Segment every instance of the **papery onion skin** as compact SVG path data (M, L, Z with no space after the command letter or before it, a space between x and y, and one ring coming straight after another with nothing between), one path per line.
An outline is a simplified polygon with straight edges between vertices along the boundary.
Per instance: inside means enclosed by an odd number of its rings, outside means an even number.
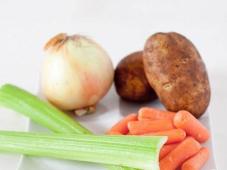
M108 55L103 48L93 41L83 36L79 35L68 36L62 33L57 35L48 42L45 47L45 51L46 55L43 65L41 75L41 88L44 95L49 101L61 109L66 110L73 110L80 109L96 105L101 98L105 95L110 88L113 81L114 69L111 61Z

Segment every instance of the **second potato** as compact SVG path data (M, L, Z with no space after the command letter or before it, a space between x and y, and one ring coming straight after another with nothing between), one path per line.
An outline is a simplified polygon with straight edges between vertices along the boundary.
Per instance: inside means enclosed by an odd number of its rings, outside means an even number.
M131 101L140 102L151 101L157 98L156 94L149 84L147 79L145 75L143 61L143 53L142 51L138 51L131 54L122 59L118 65L115 71L114 81L117 93L124 99Z

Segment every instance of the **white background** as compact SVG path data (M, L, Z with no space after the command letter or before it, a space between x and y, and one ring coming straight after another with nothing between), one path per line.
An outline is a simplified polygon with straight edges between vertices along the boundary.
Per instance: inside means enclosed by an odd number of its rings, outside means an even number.
M116 1L112 0L94 0L42 1L20 0L22 1L0 0L0 84L10 82L27 89L34 93L38 91L40 66L43 59L42 49L46 41L51 37L60 32L65 32L69 34L84 34L100 43L108 52L116 65L119 60L127 54L134 51L142 49L148 36L156 32L165 31L175 31L183 34L193 41L200 52L206 64L209 74L212 90L212 97L209 109L211 117L215 148L215 155L219 170L225 170L227 147L227 136L226 132L227 126L226 120L227 116L226 110L227 102L227 15L227 5L224 0L209 1L207 0L192 0L188 1L184 0L133 0ZM9 112L1 109L0 114L0 129L24 130L26 126L26 119L20 115L13 112ZM0 155L0 170L14 170L17 165L18 156L4 155Z

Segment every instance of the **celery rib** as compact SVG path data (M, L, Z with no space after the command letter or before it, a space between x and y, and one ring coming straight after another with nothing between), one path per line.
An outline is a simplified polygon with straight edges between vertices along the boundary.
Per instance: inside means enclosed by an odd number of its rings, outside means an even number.
M158 170L158 156L160 148L164 143L166 141L166 137L147 137L125 136L102 136L71 134L72 135L62 134L50 134L17 132L0 131L0 150L13 153L20 153L28 155L37 156L42 156L65 159L71 160L86 161L90 162L99 163L118 165L129 167L144 169Z
M54 132L61 133L68 133L87 134L91 134L91 132L82 126L79 122L75 121L68 116L64 113L56 108L52 105L27 92L27 91L21 89L15 86L8 84L6 84L0 88L0 105L12 109L25 115L29 117L34 121L45 127L46 127Z

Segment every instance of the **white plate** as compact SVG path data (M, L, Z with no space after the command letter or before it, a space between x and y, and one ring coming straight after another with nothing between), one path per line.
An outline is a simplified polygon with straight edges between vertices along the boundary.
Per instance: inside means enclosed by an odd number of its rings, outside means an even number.
M151 106L156 107L163 108L159 101L149 103L141 104L129 103L122 100L117 96L113 87L108 94L100 103L97 107L97 111L93 114L84 116L84 117L77 118L83 125L92 131L97 134L102 134L115 123L119 121L122 117L128 114L128 113L137 112L141 106ZM83 162L71 161L54 159L46 158L39 158L27 156L23 156L19 165L18 170L59 170L95 170L106 169L101 165L94 164ZM208 142L203 145L206 146L210 149L211 155L210 153L210 158L202 170L216 170L216 166L215 164L212 143L212 137ZM46 131L48 130L30 121L28 131ZM211 130L209 118L209 114L207 112L201 119L201 121L205 126Z

